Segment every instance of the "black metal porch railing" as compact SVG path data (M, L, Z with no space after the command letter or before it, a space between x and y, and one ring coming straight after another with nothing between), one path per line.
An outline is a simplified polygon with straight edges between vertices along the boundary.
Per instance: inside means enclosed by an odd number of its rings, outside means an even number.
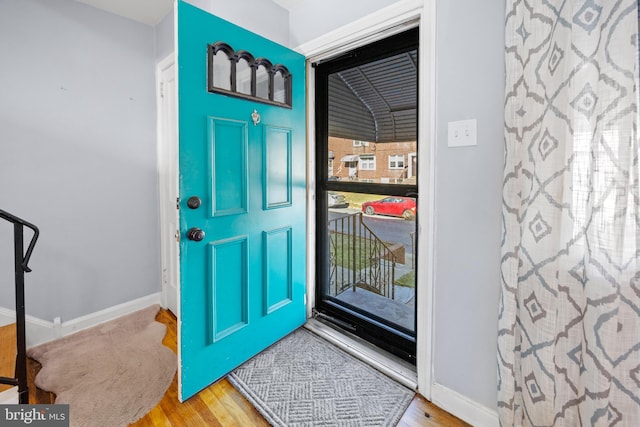
M350 287L354 290L359 287L391 299L395 299L395 274L397 257L388 245L380 239L375 234L363 221L362 212L329 220L330 252L330 289L335 297Z
M24 275L32 270L27 266L39 234L39 230L36 226L25 221L0 209L0 218L4 219L12 223L14 228L15 280L16 322L17 353L16 358L15 378L0 377L0 383L9 385L18 386L19 404L29 404L27 376L27 367L25 321ZM31 229L33 234L26 253L24 253L24 227Z

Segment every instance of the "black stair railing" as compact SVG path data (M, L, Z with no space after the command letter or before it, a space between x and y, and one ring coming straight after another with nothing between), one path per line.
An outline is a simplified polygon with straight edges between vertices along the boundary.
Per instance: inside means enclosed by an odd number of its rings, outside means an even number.
M397 257L388 245L384 242L364 223L362 213L361 212L329 220L330 252L330 289L334 292L333 296L338 295L348 288L362 288L388 298L395 299L395 274Z
M24 274L32 270L27 266L39 234L38 228L34 225L0 209L0 218L8 221L12 223L14 227L15 280L16 320L16 330L17 348L15 378L0 377L0 383L9 385L18 386L19 404L29 404L27 375L26 337L25 328L25 321ZM33 231L33 235L27 249L26 254L24 252L24 226Z

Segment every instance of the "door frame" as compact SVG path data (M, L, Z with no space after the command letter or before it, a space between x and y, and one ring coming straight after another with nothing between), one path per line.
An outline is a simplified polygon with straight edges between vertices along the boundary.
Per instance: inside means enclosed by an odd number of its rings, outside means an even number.
M418 184L421 189L418 203L421 207L421 218L418 231L418 251L425 267L419 270L416 278L417 298L416 323L427 327L418 326L416 340L416 360L418 392L430 400L433 371L432 347L434 340L435 322L433 298L434 294L435 262L434 251L435 243L435 140L435 99L436 91L435 80L436 0L403 0L392 5L302 45L294 49L307 57L307 128L308 148L307 183L307 231L309 235L307 241L307 311L307 317L312 317L315 304L316 253L315 248L316 212L315 201L316 197L315 160L315 74L312 63L332 58L348 51L374 42L415 27L420 27L418 93L418 152L423 171L418 178Z
M419 32L417 27L359 48L333 59L320 62L315 68L316 98L316 126L322 126L316 129L316 160L317 164L316 173L316 220L323 223L317 223L316 253L328 253L333 241L327 233L326 222L331 216L324 201L327 193L333 191L340 191L389 196L411 195L414 199L418 198L418 187L415 179L411 184L401 183L391 184L380 182L358 182L370 180L362 179L355 181L325 182L323 163L327 157L327 150L332 142L327 140L331 119L328 110L331 103L331 77L358 66L374 67L378 61L390 60L405 55L417 56L417 50L419 46ZM341 302L341 298L332 292L341 293L339 289L329 290L335 267L325 256L317 256L316 268L321 268L317 270L316 285L316 311L320 318L333 319L339 326L345 321L349 332L414 365L412 377L415 389L417 381L415 369L416 353L415 307L411 307L411 326L398 324L394 325L392 320L374 310L370 311L357 303ZM414 109L412 115L414 119L413 130L415 139L417 127L417 81L418 75L415 69L409 69L407 73L413 72L412 85ZM390 204L383 204L375 211L382 214L389 213ZM410 226L412 234L416 232L420 223L420 215ZM384 273L385 267L378 274L392 274L390 270ZM345 156L341 160L354 160L349 156ZM360 154L361 161L365 155ZM387 159L378 159L382 162Z
M178 154L177 104L175 117L168 117L164 107L162 73L173 66L175 74L176 58L175 53L171 53L156 64L156 97L157 119L157 164L158 186L158 207L160 227L160 250L162 291L161 298L161 306L169 309L169 298L168 293L171 289L168 285L168 278L172 276L177 280L178 288L176 292L176 306L174 314L179 320L180 295L179 288L180 279L179 262L180 249L176 234L179 235L179 230L171 231L167 229L168 219L173 218L175 225L179 225L179 213L177 208L179 169L178 160ZM175 257L173 264L169 259L171 252L167 245L175 245ZM169 133L174 133L173 143ZM177 74L176 76L176 91L177 89ZM175 191L171 192L172 186Z
M417 156L417 152L413 152L408 154L407 158L407 162L405 166L407 167L407 173L405 177L406 178L410 178L416 176L416 172L413 167L413 161Z

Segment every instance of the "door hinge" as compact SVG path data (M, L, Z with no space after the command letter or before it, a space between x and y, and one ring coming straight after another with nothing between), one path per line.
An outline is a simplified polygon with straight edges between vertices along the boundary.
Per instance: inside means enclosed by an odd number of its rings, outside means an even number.
M176 199L176 210L180 210L180 199L178 196Z
M176 230L175 237L177 243L181 242L180 241L180 231L178 230Z
M164 98L164 82L160 82L160 97L163 98Z

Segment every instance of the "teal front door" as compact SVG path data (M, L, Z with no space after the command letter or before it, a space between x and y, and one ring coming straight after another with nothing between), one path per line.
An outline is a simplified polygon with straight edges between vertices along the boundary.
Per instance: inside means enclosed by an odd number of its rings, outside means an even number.
M180 398L185 400L303 324L306 318L305 174L305 60L301 55L180 1L177 5L177 45L179 116L180 301L179 320Z

